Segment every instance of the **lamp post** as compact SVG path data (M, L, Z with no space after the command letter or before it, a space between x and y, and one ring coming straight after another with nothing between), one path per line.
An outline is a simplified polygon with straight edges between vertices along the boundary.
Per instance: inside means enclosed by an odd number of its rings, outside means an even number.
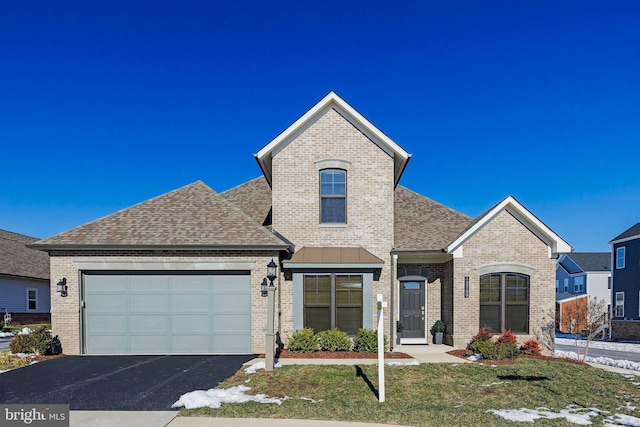
M277 276L277 265L272 258L267 267L267 278L262 280L261 289L261 294L263 297L267 296L267 327L265 349L265 371L271 371L274 369L274 359L275 341L274 324L275 302L275 291L276 289L273 283ZM267 279L268 279L270 283L267 287Z

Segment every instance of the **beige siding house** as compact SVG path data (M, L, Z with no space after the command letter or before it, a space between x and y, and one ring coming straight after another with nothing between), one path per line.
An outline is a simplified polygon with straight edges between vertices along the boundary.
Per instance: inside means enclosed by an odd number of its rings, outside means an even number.
M337 327L353 335L359 327L373 328L376 294L382 294L391 305L385 327L394 342L396 320L403 323L402 343L431 343L430 327L438 318L446 321L445 343L463 347L481 326L499 333L501 328L512 329L523 340L537 332L555 304L555 260L559 254L571 252L570 246L510 195L476 220L398 185L411 156L332 91L255 155L263 176L219 194L200 181L32 245L50 254L52 295L59 280L66 278L68 297L52 296L53 327L67 354L139 354L263 352L267 302L260 297L260 286L271 258L278 263L276 329L283 336L306 326L319 330Z

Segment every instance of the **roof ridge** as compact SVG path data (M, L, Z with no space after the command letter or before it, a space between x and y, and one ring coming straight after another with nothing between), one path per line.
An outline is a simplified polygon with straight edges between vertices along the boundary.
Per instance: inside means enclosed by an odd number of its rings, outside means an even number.
M264 175L260 175L260 176L254 178L236 185L225 190L217 194L224 194L230 191L258 180L264 178Z

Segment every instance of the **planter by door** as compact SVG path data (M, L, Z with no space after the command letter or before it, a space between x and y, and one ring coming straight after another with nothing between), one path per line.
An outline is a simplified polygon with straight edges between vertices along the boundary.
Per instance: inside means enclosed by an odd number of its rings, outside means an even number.
M434 334L434 343L437 345L441 345L442 343L443 337L443 333L441 332L437 332L435 333Z

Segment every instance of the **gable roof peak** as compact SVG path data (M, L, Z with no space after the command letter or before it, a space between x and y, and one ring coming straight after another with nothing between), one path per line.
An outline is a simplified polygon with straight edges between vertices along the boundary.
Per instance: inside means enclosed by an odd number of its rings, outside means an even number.
M330 109L334 109L343 117L384 151L394 160L394 184L397 185L411 155L375 126L334 91L332 90L323 98L254 155L270 187L272 183L272 159L282 148L288 144L302 131L310 126Z
M539 219L513 196L509 195L504 199L482 214L471 223L468 228L461 233L446 249L447 253L452 253L458 249L461 245L493 219L502 211L507 211L517 219L539 238L548 245L550 258L559 254L572 252L572 247L550 228Z

